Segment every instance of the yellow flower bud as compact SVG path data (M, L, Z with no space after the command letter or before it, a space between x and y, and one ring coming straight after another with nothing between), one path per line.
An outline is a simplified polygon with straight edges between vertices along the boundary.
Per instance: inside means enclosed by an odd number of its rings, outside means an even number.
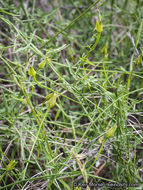
M35 77L36 73L36 72L32 66L30 64L29 67L28 74L33 77Z
M110 129L105 135L105 138L109 138L113 136L117 128L117 125L116 125Z

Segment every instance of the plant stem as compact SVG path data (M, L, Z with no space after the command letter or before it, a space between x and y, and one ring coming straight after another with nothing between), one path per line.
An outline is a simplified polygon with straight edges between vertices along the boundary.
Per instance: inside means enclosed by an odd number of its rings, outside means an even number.
M100 148L94 161L91 165L87 170L88 171L93 167L97 160L100 155L104 145L107 139L105 138L104 137L102 144Z

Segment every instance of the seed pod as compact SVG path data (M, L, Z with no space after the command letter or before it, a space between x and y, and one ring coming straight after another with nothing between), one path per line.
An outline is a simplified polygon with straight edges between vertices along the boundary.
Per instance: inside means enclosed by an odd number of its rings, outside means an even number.
M36 72L32 66L30 64L29 67L28 74L33 77L35 77L36 73Z
M105 135L105 138L111 138L114 134L117 128L117 125L116 125L110 129Z

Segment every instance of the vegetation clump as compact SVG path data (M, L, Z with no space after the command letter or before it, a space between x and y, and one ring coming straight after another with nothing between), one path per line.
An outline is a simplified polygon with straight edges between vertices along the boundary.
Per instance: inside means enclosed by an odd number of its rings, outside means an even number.
M15 189L20 190L47 189L61 190L80 189L84 188L88 189L97 188L110 189L110 187L133 189L142 189L142 181L143 173L142 169L143 155L142 147L143 135L142 131L143 121L143 63L142 59L143 53L143 4L141 0L124 0L120 1L108 0L85 1L77 0L71 1L63 0L59 1L55 0L51 1L22 0L18 1L2 0L0 4L0 116L0 190Z

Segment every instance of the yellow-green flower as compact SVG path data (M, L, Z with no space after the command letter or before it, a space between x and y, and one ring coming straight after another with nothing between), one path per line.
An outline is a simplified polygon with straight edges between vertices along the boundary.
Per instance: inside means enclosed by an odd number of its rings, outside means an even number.
M117 125L116 125L110 129L105 135L105 138L109 138L113 136L117 128Z
M11 162L7 165L6 170L8 172L12 170L13 170L13 169L17 163L15 160L11 160L13 161L9 161Z
M136 59L135 64L140 64L142 61L142 55L139 55Z
M46 101L50 99L53 95L53 93L51 93L45 97L45 99Z
M36 72L32 66L30 64L29 67L28 74L33 77L35 77L36 73Z
M47 60L47 58L46 58L40 63L39 64L39 68L42 69L44 68Z
M101 33L103 30L102 22L99 20L100 21L96 21L96 28L97 32Z
M100 11L98 10L99 15L98 16L98 20L96 22L96 28L97 32L101 33L103 30L103 28L102 24Z
M55 105L56 101L58 95L55 93L53 93L48 102L49 109L50 108L51 108Z

